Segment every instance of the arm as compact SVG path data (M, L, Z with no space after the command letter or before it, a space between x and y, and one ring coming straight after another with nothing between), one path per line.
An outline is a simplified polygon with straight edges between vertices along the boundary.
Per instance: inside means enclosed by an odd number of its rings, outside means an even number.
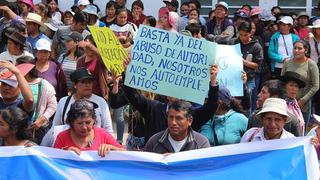
M308 66L310 66L308 70L308 72L310 68L310 72L307 73L311 79L311 87L307 92L299 101L301 100L305 102L306 102L313 97L318 90L319 88L319 70L316 64L310 59L309 58Z
M234 30L235 28L231 25L232 26L228 26L221 34L214 37L214 41L218 43L225 44L227 44L231 39L234 35L235 34Z
M3 12L7 14L10 20L11 20L15 19L17 15L7 6L0 6L0 12L2 9Z
M274 34L271 38L269 45L268 51L268 55L271 60L271 61L281 63L285 60L284 59L281 55L280 56L276 50L275 46L279 44L276 42L277 40L275 36L277 34Z
M217 104L218 98L218 87L216 79L218 72L218 66L216 65L212 65L211 70L211 75L210 86L208 95L208 99L206 103L201 107L195 110L193 117L193 119L192 128L196 131L198 131L202 125L204 125L214 114L215 113L218 106L218 102Z
M0 67L5 68L6 68L10 71L15 75L18 82L18 86L24 99L23 102L23 107L27 112L31 112L33 109L34 103L34 99L32 91L28 83L24 77L21 73L11 62L7 61L1 61L0 63Z
M52 114L53 116L57 108L57 100L55 94L56 94L55 91L54 87L49 83L45 82L47 83L43 83L48 87L46 87L47 91L45 94L47 98L47 103L46 107L47 107L44 113L43 114L43 115L48 121L52 116Z

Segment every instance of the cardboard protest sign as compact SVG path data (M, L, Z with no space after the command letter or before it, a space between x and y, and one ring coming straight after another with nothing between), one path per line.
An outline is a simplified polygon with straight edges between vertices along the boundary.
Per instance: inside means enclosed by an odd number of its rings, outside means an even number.
M132 48L131 56L132 58L126 72L125 85L135 88L181 99L203 104L209 88L210 74L210 65L214 63L216 48L216 44L202 39L197 39L176 33L173 33L159 29L141 25Z
M219 69L218 78L219 86L223 86L229 89L230 92L232 96L243 96L243 81L241 77L242 76L243 66L243 59L242 57L240 44L235 44L237 45L218 45L217 50L216 64L218 65Z
M103 61L108 70L110 70L116 73L116 75L119 75L124 71L123 66L123 60L128 56L126 51L121 44L118 39L110 28L104 27L100 27L90 26L89 28L92 35L96 44Z

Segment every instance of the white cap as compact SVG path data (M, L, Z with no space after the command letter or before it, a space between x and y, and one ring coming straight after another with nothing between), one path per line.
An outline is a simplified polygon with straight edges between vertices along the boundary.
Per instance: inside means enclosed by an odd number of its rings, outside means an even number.
M36 43L35 48L37 50L46 50L50 52L51 52L51 42L48 40L44 38L39 39Z
M312 24L312 26L307 26L310 28L320 28L320 19L315 20Z
M285 16L281 18L280 22L281 22L285 24L289 24L293 25L293 21L292 17L289 16Z
M216 9L218 6L224 7L227 11L229 7L227 3L222 1L221 1L216 4L215 5Z
M261 110L261 111L256 114L256 118L260 120L262 119L261 115L268 112L273 112L282 115L287 116L287 118L286 122L289 122L291 119L290 115L288 113L287 108L287 104L285 100L278 98L269 98L267 99L266 99Z
M90 4L89 0L79 0L77 4L77 6L83 5L84 6L90 5Z

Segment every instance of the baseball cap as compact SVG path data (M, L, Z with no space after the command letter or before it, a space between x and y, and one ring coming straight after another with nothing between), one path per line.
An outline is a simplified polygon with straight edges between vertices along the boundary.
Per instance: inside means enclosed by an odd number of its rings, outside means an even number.
M72 32L62 38L67 41L72 40L76 42L79 42L83 40L83 38L82 34L81 34L78 32L74 31Z
M94 79L89 70L88 69L83 67L84 68L80 68L74 71L70 74L70 78L72 82L74 82L87 79Z
M281 18L280 22L284 23L285 24L289 24L293 25L293 19L289 16L285 16Z
M218 2L215 6L216 8L220 6L221 7L225 8L226 12L228 9L228 4L225 2L222 1Z
M38 50L45 50L51 52L51 42L48 40L44 38L42 38L38 40L35 45L35 49Z
M84 6L90 5L90 4L89 0L79 0L77 4L77 6L83 5Z

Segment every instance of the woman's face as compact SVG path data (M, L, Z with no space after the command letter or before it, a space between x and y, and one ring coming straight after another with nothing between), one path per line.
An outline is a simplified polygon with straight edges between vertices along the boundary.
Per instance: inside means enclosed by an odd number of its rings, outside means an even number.
M294 57L297 58L304 58L306 54L306 50L303 45L302 43L298 42L294 44Z
M250 42L251 33L249 33L245 31L240 30L239 33L239 38L241 42L241 43L246 44Z
M26 3L19 2L19 5L22 10L22 14L27 15L30 11L30 7L29 9L28 5L24 4Z
M38 50L36 53L36 57L38 61L44 62L48 61L50 56L51 52L46 50Z
M134 5L132 10L134 14L135 12L136 14L137 15L141 15L143 13L143 9L140 7L136 5Z
M64 24L67 25L71 25L73 22L73 18L72 14L68 13L65 13L64 18Z
M76 93L80 94L80 96L82 96L86 97L91 95L92 94L93 86L93 80L89 79L85 79L87 80L82 80L78 81L75 85Z
M299 87L297 83L293 81L289 81L286 85L287 95L289 98L294 99L297 97L299 89Z
M192 10L189 14L189 20L197 20L198 22L199 16L197 12L193 10L193 12Z
M159 24L163 26L164 27L169 26L169 23L168 14L163 14L165 15L160 15L159 18Z
M16 53L17 49L20 49L20 45L16 43L10 39L8 39L7 42L7 48L10 54L14 54L15 51Z
M6 138L12 135L12 130L11 132L10 127L8 123L7 122L3 120L2 116L0 116L0 138Z
M117 15L117 24L123 26L121 25L125 25L127 22L127 12L124 11L120 13Z
M72 40L68 40L68 42L67 40L65 44L68 51L69 50L76 48L74 47L76 47L76 43Z
M113 18L116 14L116 8L114 6L110 6L112 7L106 9L106 13L109 18Z
M94 119L91 117L82 117L84 118L79 118L75 120L72 124L72 129L75 134L80 137L87 137L93 129L94 125Z
M55 12L57 9L57 3L53 0L47 5L49 5L51 12Z

